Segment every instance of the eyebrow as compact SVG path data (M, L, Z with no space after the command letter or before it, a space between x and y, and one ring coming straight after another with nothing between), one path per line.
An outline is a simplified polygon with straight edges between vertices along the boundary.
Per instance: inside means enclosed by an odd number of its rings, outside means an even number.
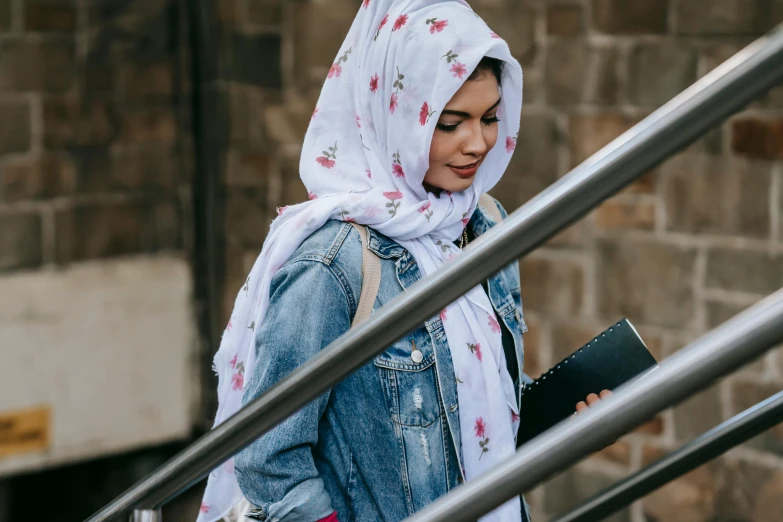
M440 113L443 115L450 115L462 117L467 118L471 117L471 114L463 111L448 110L444 110ZM498 107L501 102L502 98L499 98L495 104L484 112L485 113L490 111Z

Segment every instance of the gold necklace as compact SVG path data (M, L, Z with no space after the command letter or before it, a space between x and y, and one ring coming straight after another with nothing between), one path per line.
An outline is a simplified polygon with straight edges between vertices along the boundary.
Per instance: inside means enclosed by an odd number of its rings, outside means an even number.
M468 240L467 229L464 229L461 237L460 238L460 243L459 248L462 249L467 245L469 241Z

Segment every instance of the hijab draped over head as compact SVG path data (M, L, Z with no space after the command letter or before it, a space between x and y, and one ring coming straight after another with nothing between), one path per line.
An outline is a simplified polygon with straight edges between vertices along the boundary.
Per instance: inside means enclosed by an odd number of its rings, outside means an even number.
M480 194L491 189L503 175L516 144L522 101L522 71L506 44L461 0L363 0L350 30L331 67L303 143L299 173L311 197L309 202L279 208L262 250L238 296L214 363L219 376L217 426L240 409L245 379L253 373L256 338L253 331L264 321L271 279L305 239L332 218L367 225L398 242L412 254L426 277L461 252L451 243L460 236L477 205ZM458 380L461 444L458 453L465 478L470 480L513 455L518 421L513 383L506 368L499 324L484 290L478 286L440 312ZM504 61L497 145L485 157L470 188L460 193L427 193L422 184L429 165L429 146L441 112L485 55ZM231 459L211 472L198 522L212 522L223 516L241 497ZM519 521L522 515L518 497L481 519L487 521Z

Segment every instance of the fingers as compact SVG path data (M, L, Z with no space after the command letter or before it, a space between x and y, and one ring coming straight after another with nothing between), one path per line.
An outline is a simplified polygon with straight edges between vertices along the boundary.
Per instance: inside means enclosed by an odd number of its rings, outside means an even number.
M600 400L605 399L612 395L612 392L609 390L602 390L599 395L592 393L587 396L586 401L580 401L576 406L576 413L580 413L596 403L600 402Z
M612 392L609 390L602 390L599 395L592 393L587 396L586 401L579 402L576 406L576 413L582 412L591 406L612 395Z

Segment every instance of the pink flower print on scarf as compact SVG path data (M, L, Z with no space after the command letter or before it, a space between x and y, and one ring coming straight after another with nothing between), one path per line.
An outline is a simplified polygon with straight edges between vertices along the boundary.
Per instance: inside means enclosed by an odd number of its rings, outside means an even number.
M476 420L474 428L476 436L476 437L480 438L484 438L485 434L485 429L486 427L482 417L478 417Z
M366 173L368 178L371 179L372 179L372 174L371 170L367 169L366 168Z
M374 42L378 37L379 36L381 31L383 28L387 23L389 18L389 14L387 13L381 22L374 38Z
M348 61L348 55L352 52L352 48L349 48L343 55L339 57L337 61L331 66L328 75L328 79L332 79L334 77L340 77L342 70L341 64Z
M428 222L429 222L433 214L433 210L430 210L431 206L431 203L432 202L428 201L422 205L418 210L420 213L424 214Z
M370 2L370 0L363 0L362 7L367 8L369 6Z
M230 365L233 370L236 366L238 354L235 354L233 358L231 359L230 364Z
M330 68L329 72L328 73L328 79L332 79L334 77L339 77L342 71L342 66L338 63L334 63Z
M392 32L395 32L402 28L407 22L408 20L408 15L406 14L401 14L397 19L393 27Z
M506 142L505 147L507 153L511 153L514 152L517 143L518 135L514 137L509 136L506 138Z
M481 361L482 363L482 355L480 343L476 343L474 344L470 343L466 343L471 353L475 354L480 363Z
M372 93L374 93L378 90L379 84L379 77L377 73L372 77L370 79L370 89Z
M491 38L496 39L502 39L501 37L494 32L491 32L490 34Z
M202 503L199 510L201 514L202 513L209 513L210 509L210 508L206 503Z
M512 410L511 409L511 414L512 422L516 422L520 420L520 416L515 412Z
M436 18L426 19L426 24L431 26L430 29L430 33L433 34L442 32L444 28L448 26L448 20L439 20Z
M399 70L397 66L397 77L393 85L394 91L391 96L390 105L390 111L393 115L398 105L398 96L397 94L399 91L404 89L404 85L402 81L405 77Z
M447 319L447 308L444 308L439 314L441 321L446 321Z
M478 460L480 460L484 453L489 452L489 438L485 436L485 432L486 426L484 421L482 417L477 417L474 427L476 437L480 439L479 441L479 445L481 449L481 453Z
M356 118L356 123L358 128L360 128L362 127L361 122L361 117L357 115Z
M339 215L341 220L350 223L355 223L356 219L347 215L350 213L343 207L341 210L338 214Z
M404 178L405 174L401 162L401 157L399 151L393 154L393 158L392 171L395 176L399 178Z
M499 333L501 332L501 328L499 323L495 317L494 318L494 313L488 315L488 323L491 329L494 333Z
M466 66L457 60L459 55L454 53L451 49L441 57L446 59L447 64L453 64L450 71L455 78L463 79L467 72Z
M316 107L313 112L311 118L312 119L314 119L319 111L319 108Z
M328 151L326 150L323 151L323 156L317 157L316 160L320 165L328 169L332 168L336 165L337 141L333 147L328 147Z
M426 125L432 115L436 111L430 111L428 103L424 102L420 111L419 120L420 125L422 126Z
M276 209L278 216L282 216L285 211L287 208L287 206L280 206L282 207L277 207Z
M401 200L403 196L402 192L398 191L392 191L388 192L383 192L383 195L390 201L385 205L388 209L388 213L392 215L392 217L395 216L401 204L398 200Z
M463 225L463 226L467 226L469 222L470 218L468 215L468 212L467 212L463 214L461 221Z
M318 197L315 193L311 192L308 192L308 196L309 200L314 200L318 198Z
M244 381L244 364L241 362L237 363L235 368L236 372L232 376L232 389L235 391L240 391L243 389Z
M451 66L453 67L449 70L453 73L453 77L463 80L463 77L467 74L467 70L464 64L458 62Z

